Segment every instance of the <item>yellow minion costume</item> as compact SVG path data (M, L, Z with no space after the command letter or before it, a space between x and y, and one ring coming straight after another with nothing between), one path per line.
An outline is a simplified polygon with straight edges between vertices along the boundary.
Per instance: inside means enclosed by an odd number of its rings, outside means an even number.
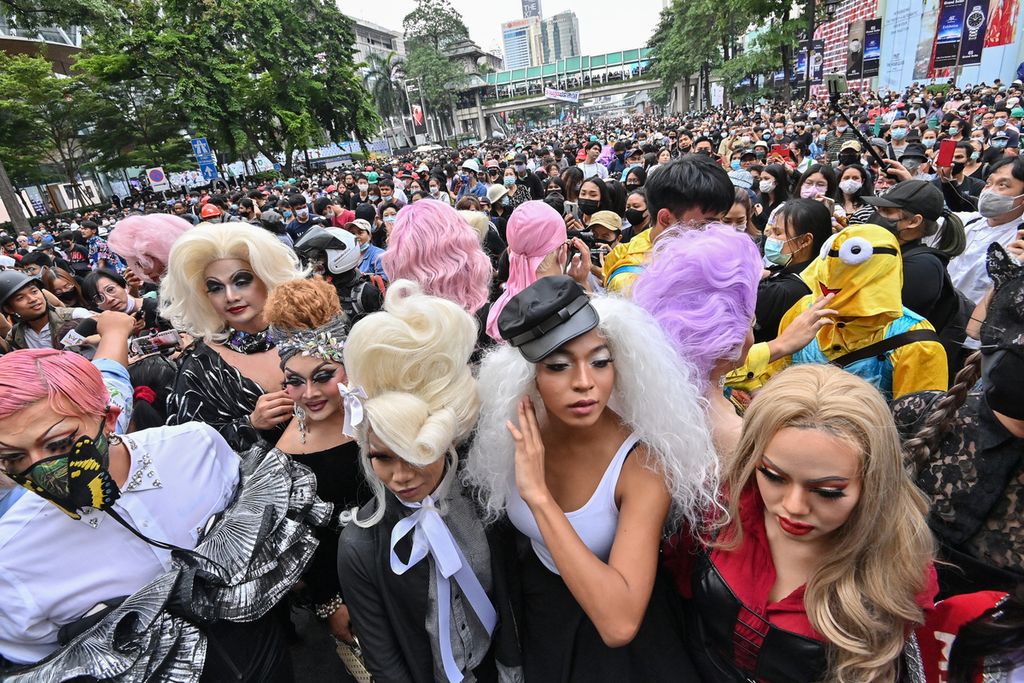
M617 245L605 258L603 269L606 290L611 293L628 294L628 288L643 270L650 257L652 249L651 228L636 235L627 243Z
M828 306L839 312L833 324L822 327L812 341L798 352L769 364L768 344L758 344L751 349L745 365L729 374L727 384L732 388L750 391L760 387L772 376L791 364L804 363L837 363L875 385L890 399L921 390L945 390L949 387L946 354L937 336L924 334L906 335L911 332L935 329L924 318L902 306L902 263L897 239L887 230L875 225L857 225L845 229L832 237L824 244L818 261L807 268L802 275L813 292L797 302L782 318L779 329L780 334L821 295L835 294ZM878 354L855 353L873 345L879 345ZM882 343L891 339L888 349Z

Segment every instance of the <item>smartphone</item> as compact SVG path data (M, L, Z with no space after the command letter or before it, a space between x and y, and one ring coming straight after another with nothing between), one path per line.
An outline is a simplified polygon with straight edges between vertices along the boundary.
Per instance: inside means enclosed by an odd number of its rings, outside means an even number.
M178 347L181 341L179 334L173 330L168 330L157 334L140 337L133 340L130 345L130 350L133 355L146 355L159 352L171 352Z
M935 164L938 167L950 168L953 163L953 158L957 143L956 140L948 139L940 142L939 149L936 155Z
M772 146L771 150L771 154L777 154L786 159L790 159L790 151L787 145L781 145L777 144Z
M578 221L582 222L582 215L579 209L577 202L566 201L564 204L564 211L566 215L570 215Z

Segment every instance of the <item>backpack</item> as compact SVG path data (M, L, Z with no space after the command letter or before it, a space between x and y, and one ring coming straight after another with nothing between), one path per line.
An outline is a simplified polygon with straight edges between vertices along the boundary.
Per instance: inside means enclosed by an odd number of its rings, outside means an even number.
M386 283L380 275L374 274L363 274L359 282L349 289L346 294L339 293L339 299L343 310L353 324L372 311L367 311L363 303L363 295L366 287L371 285L376 287L383 299L386 293Z

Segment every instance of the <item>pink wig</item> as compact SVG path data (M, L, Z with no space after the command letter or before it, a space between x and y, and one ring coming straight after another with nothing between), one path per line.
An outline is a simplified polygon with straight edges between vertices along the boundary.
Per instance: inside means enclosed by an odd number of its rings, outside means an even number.
M762 272L761 259L757 248L749 237L729 226L714 223L703 230L672 230L659 238L650 264L633 283L632 300L652 314L672 341L680 355L695 366L701 380L706 382L717 362L724 360L736 360L753 321L758 286Z
M495 340L501 340L497 324L498 318L508 301L537 280L536 270L545 257L567 240L565 221L552 207L543 201L536 200L523 203L513 211L508 220L506 231L509 261L509 275L504 292L490 308L487 323L487 332Z
M420 201L402 208L397 215L382 262L390 281L409 279L419 284L425 293L447 299L458 304L469 313L474 313L487 303L492 270L489 259L483 251L472 227L450 206L438 201Z
M159 278L152 276L166 269L172 244L193 225L187 221L171 214L156 213L147 215L131 216L119 221L111 232L107 239L112 250L124 258L140 277L157 285Z
M78 354L50 349L30 349L14 351L0 357L0 419L8 417L41 400L47 400L51 409L59 415L100 417L104 415L110 402L110 397L99 370L90 362Z

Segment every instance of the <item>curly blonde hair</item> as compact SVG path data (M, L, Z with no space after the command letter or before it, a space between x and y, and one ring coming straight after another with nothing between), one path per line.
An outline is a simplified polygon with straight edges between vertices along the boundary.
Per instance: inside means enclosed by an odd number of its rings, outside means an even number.
M218 342L227 338L226 324L214 310L205 293L204 272L210 263L223 259L237 259L247 262L269 292L283 282L304 276L296 254L268 231L240 222L231 222L220 224L203 223L188 231L176 240L170 252L167 272L160 285L161 316L171 321L175 329L182 330L196 337Z
M479 409L476 386L469 364L477 336L477 321L456 303L423 293L415 282L399 279L388 288L383 311L369 315L353 326L344 348L344 363L352 386L362 386L367 396L364 405L366 419L360 427L359 439L363 452L360 463L377 499L376 511L368 520L355 520L361 526L373 526L383 517L385 489L369 464L367 431L371 426L376 436L401 458L416 466L425 466L435 462L468 436L476 421Z
M264 318L273 327L282 330L300 330L317 328L327 324L337 317L343 315L336 289L319 275L308 279L299 278L281 283L270 291L264 309Z
M934 558L934 542L926 521L928 503L906 473L899 436L885 400L877 390L863 379L829 365L805 364L789 368L772 379L756 397L745 414L740 444L724 464L723 484L728 494L728 517L722 521L721 548L731 549L741 545L743 529L739 524L739 502L744 489L751 485L762 454L775 434L785 427L824 430L855 445L861 453L861 498L847 521L837 530L834 543L806 584L804 606L811 624L830 646L829 680L838 683L863 683L895 680L899 659L908 630L923 622L924 614L916 598L924 589L928 569Z

